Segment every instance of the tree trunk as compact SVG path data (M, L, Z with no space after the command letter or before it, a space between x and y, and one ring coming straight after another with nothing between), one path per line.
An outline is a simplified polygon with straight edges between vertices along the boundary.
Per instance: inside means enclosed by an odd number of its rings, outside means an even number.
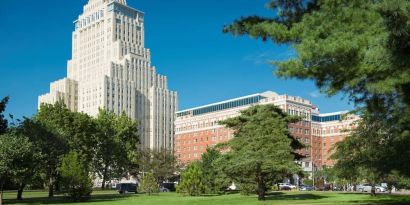
M49 181L48 190L49 188L48 192L49 192L48 196L49 198L53 198L54 196L54 181L52 176L50 176Z
M259 171L258 176L258 200L261 200L259 201L265 200L265 187L263 174Z
M372 185L371 192L371 196L376 196L376 189L375 185Z
M3 200L2 202L3 198L3 182L4 181L0 180L0 205L3 205Z
M108 167L106 166L105 165L103 175L103 179L101 189L105 190L103 189L107 188L105 186L106 180L107 182L107 177Z
M26 185L23 183L22 182L19 186L17 194L17 200L22 200L23 198L22 197L23 191Z

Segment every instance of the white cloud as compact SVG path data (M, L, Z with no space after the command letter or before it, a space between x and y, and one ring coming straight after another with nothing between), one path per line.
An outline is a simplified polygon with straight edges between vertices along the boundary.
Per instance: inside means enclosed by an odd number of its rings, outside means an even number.
M314 98L318 98L324 96L324 94L323 94L318 91L312 91L314 92L310 92L309 95L310 97Z

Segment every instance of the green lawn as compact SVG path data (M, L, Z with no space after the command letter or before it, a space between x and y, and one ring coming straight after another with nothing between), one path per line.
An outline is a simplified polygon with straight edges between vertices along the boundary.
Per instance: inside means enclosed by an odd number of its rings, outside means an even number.
M238 194L215 196L193 197L184 197L174 193L163 193L154 196L136 195L131 195L121 196L112 191L95 191L90 201L80 203L80 204L101 205L115 204L128 205L229 205L254 205L295 204L306 205L310 204L331 205L354 204L364 204L368 205L375 204L410 204L410 196L400 196L380 195L376 197L372 197L366 194L339 193L333 192L277 192L270 194L265 202L258 202L255 196L242 196ZM62 196L59 196L53 199L47 199L47 192L25 192L24 197L24 201L20 202L14 200L15 193L5 193L5 204L59 204L63 203L69 205L74 203Z

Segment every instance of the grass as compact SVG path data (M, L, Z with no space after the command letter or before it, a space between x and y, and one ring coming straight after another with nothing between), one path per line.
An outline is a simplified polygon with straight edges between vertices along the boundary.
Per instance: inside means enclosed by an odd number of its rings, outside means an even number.
M272 205L280 204L297 205L295 204L304 205L313 204L324 205L349 205L354 204L367 205L390 204L401 205L410 204L410 196L379 195L374 198L366 194L345 193L335 192L274 192L268 195L266 201L258 202L256 196L244 196L237 194L214 196L190 197L181 196L175 193L162 193L154 196L138 195L120 195L113 191L95 191L90 201L75 203L63 196L58 196L52 199L47 199L47 192L38 192L32 191L23 193L24 201L18 201L14 200L15 196L15 192L8 192L4 194L5 204L23 205L28 204L64 204L68 205L73 204L86 205L84 204L95 205L121 205L198 205Z

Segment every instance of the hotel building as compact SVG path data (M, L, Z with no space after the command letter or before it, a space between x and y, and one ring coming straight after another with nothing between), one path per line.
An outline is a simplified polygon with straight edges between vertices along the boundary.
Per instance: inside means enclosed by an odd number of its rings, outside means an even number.
M315 166L319 167L326 166L333 166L336 162L329 157L334 153L334 145L338 142L342 141L350 135L351 130L355 128L357 122L360 118L356 115L350 114L346 111L342 111L344 112L339 112L323 114L315 115L312 116L312 138L314 139L311 144L312 148L312 158L314 162Z
M96 116L101 108L118 114L125 112L129 117L138 121L141 140L142 145L152 149L164 147L173 150L175 112L177 111L177 93L169 90L167 77L157 73L156 68L151 65L151 51L145 47L144 13L128 6L125 0L90 0L83 8L83 12L74 23L75 27L72 36L72 59L67 62L67 77L50 84L50 93L39 96L39 104L46 103L52 104L58 101L63 101L70 110L87 113L92 116Z
M289 125L290 131L295 138L308 146L298 152L306 156L303 160L299 162L305 171L312 171L313 166L318 167L324 165L331 165L333 162L327 159L331 151L331 145L345 138L352 122L358 118L352 118L348 120L343 120L342 117L344 113L320 114L318 108L308 100L293 96L285 95L280 95L274 92L268 91L267 92L255 94L220 102L189 109L177 112L177 118L175 122L176 131L175 138L175 151L180 160L184 163L201 159L201 155L205 152L207 147L212 147L219 143L227 141L233 138L234 131L218 124L219 121L240 115L240 111L248 108L253 105L273 104L279 107L291 115L299 116L303 119L297 123L293 123Z

